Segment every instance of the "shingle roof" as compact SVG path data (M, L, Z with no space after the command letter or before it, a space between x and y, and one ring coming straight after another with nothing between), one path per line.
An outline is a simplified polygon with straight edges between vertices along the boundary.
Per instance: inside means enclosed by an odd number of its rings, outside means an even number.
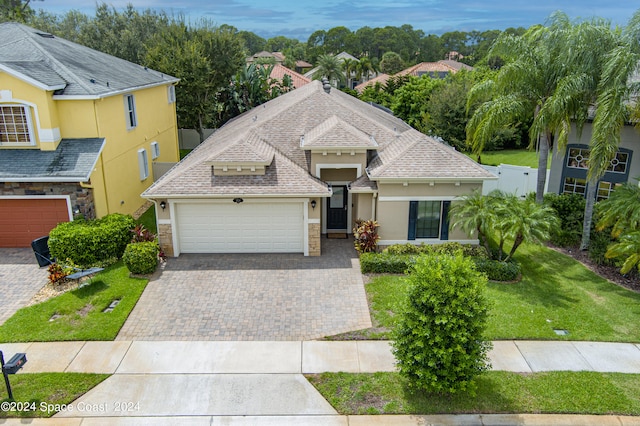
M31 79L48 88L55 86L64 86L55 95L102 97L142 87L174 83L178 81L176 78L89 48L49 34L45 34L37 30L15 22L0 23L0 67L10 73Z
M372 178L452 178L483 180L494 177L467 157L417 131L396 117L340 91L333 89L327 94L318 80L292 91L242 114L219 129L142 194L150 198L190 195L203 197L228 194L313 194L328 195L328 187L309 173L309 159L300 145L302 135L316 134L333 138L328 128L345 133L344 137L352 138L354 133L368 140L373 137L378 146L378 155L368 168ZM248 132L256 133L261 141L274 149L274 162L266 168L265 176L212 176L209 160L229 146L236 146L242 152Z
M365 82L359 84L353 89L360 93L367 87L375 85L376 83L380 83L383 87L385 85L388 80L391 76L383 73Z
M302 137L301 147L305 149L310 148L362 148L377 149L378 145L373 137L363 132L334 115L333 115L311 130Z
M44 182L48 181L83 182L88 180L106 141L102 138L87 138L85 139L62 139L56 151L28 150L11 149L1 151L0 160L0 181L11 182Z

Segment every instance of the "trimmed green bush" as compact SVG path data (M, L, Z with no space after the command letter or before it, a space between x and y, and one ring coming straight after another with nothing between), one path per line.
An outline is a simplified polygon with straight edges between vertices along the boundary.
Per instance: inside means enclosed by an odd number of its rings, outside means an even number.
M108 260L121 258L127 245L131 240L131 229L135 227L135 222L131 215L115 214L108 215L100 219L87 221L83 220L62 223L58 225L50 232L48 244L51 256L58 259L70 259L75 263L83 267L94 265Z
M147 242L140 242L128 244L123 255L123 262L129 271L134 274L150 274L154 272L158 264L159 245L154 241L149 241Z
M544 195L544 203L548 205L555 211L557 216L560 220L560 226L551 232L551 243L560 247L568 247L577 245L580 241L582 236L582 229L584 217L585 201L584 197L579 194L556 194L550 193Z
M413 262L415 256L397 255L386 253L376 253L371 252L367 253L362 253L360 257L361 273L384 273L401 274L406 272L408 268Z
M393 352L397 359L400 374L406 377L412 390L440 393L473 392L475 388L474 378L489 368L488 354L491 344L483 340L489 309L485 294L487 278L475 270L471 259L460 256L440 255L434 256L422 255L417 257L407 279L409 286L408 295L393 334Z
M494 281L514 281L518 279L521 273L521 269L519 264L512 260L504 262L491 259L478 257L473 257L472 259L475 265L475 269L479 272L486 274L488 279Z
M385 253L397 255L420 254L446 254L453 255L460 251L465 256L489 257L484 247L468 244L464 245L457 242L447 242L445 243L432 245L421 243L420 245L416 245L409 243L392 245L384 249L383 252Z

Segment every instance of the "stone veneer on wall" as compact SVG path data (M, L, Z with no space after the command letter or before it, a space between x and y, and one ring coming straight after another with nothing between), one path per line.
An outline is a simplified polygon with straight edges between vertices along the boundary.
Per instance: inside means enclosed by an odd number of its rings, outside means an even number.
M95 210L92 190L89 188L83 188L77 183L62 183L32 182L25 183L11 182L2 182L0 188L0 195L7 196L35 196L68 195L70 198L72 212L77 208L86 219L95 219Z
M321 256L321 228L319 223L308 223L308 256Z
M158 224L158 237L159 241L160 249L164 252L165 256L172 257L174 256L172 236L172 228L170 224Z

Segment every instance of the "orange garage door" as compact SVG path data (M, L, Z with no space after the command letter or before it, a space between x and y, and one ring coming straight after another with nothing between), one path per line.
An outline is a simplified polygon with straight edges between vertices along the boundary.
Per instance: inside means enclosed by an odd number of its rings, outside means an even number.
M0 199L0 247L29 247L33 240L46 235L59 223L69 221L69 214L66 199Z

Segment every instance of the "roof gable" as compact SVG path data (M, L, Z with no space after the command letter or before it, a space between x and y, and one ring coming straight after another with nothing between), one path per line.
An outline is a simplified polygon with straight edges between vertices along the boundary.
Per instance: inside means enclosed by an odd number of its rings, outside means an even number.
M376 149L378 145L373 136L367 134L334 115L333 115L301 137L301 147L304 149L319 149L336 148L359 149Z

